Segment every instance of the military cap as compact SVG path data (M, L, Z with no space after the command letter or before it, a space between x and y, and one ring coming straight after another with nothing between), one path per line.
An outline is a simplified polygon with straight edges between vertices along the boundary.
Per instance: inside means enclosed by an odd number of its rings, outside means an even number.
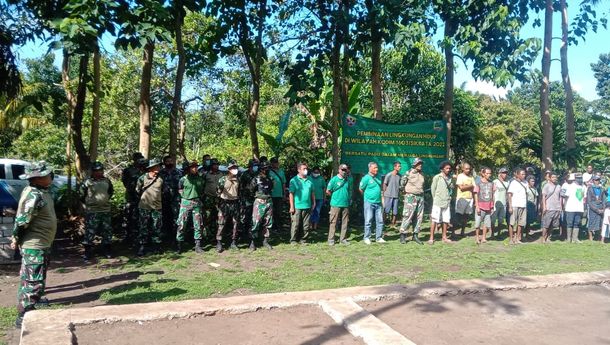
M162 163L158 158L154 158L149 160L147 165L146 168L147 169L149 169L162 164Z
M92 163L91 169L92 171L96 171L103 170L104 169L104 165L100 162L98 161L96 161Z
M52 170L45 161L38 161L40 162L35 162L25 167L25 173L18 177L23 180L32 178L37 177L43 177L52 174Z

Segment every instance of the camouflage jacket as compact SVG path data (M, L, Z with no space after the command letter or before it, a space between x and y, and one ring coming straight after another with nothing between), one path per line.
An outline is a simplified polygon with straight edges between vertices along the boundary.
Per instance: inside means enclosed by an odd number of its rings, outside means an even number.
M271 198L273 187L273 180L269 177L260 174L254 178L251 182L251 187L255 192L255 197L257 198L266 199Z
M50 247L56 234L57 224L57 220L55 212L53 199L48 190L32 186L28 186L23 191L20 198L14 224L13 233L13 237L22 248L31 249L44 249Z
M169 194L163 196L172 199L172 200L181 198L178 192L179 186L179 182L182 176L178 169L173 169L169 170L164 168L158 173L163 180L169 190Z
M132 165L123 170L121 178L122 182L125 187L125 197L127 202L138 202L138 195L136 192L136 188L137 182L140 177L143 173L138 168Z
M255 188L252 187L251 183L256 177L259 173L251 172L247 170L240 175L239 179L240 183L239 184L239 197L244 199L247 201L253 201L255 196Z

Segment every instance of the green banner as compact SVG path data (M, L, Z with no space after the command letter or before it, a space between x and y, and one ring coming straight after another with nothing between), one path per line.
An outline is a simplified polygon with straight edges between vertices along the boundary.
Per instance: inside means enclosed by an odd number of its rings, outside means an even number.
M368 162L376 162L379 166L379 174L383 175L393 169L393 164L396 160L401 163L403 173L410 167L413 160L417 157L424 161L423 171L428 174L435 174L438 170L439 163L446 159L446 127L444 121L427 121L408 124L392 124L372 119L354 115L344 115L342 121L342 143L341 150L342 154L341 162L351 164L353 173L368 173Z

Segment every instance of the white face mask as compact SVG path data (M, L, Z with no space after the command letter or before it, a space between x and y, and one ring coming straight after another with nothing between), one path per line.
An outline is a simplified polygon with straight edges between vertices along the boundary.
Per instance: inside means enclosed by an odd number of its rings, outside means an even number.
M259 168L258 166L253 166L252 169L253 172L258 172Z
M307 169L303 169L302 173L304 177L305 176L308 175L308 170Z
M233 175L237 175L238 171L238 169L230 169L229 172Z
M312 176L317 178L318 177L321 175L318 173L312 173Z

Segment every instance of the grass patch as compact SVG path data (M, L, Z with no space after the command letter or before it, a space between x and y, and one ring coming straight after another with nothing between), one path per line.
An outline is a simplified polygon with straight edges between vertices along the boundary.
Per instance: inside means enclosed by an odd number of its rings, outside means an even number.
M8 331L14 328L15 320L17 316L17 311L16 307L0 307L0 344L4 345L7 343L6 338Z
M163 274L143 274L134 282L104 291L99 298L110 304L119 304L160 301L171 301L229 295L236 293L259 293L324 289L364 285L405 284L460 279L489 278L505 276L520 276L602 270L610 269L610 246L587 242L579 245L573 245L557 242L546 245L531 243L510 247L506 241L493 241L477 246L471 236L453 244L418 245L412 242L400 246L395 232L390 229L386 236L392 239L386 244L363 245L360 234L352 235L352 245L328 247L325 240L325 229L318 230L317 243L304 246L291 246L284 241L277 243L272 251L260 249L252 253L247 250L228 251L218 254L211 249L200 256L191 252L180 255L170 254L129 260L123 265L113 269L119 272L144 269L163 272ZM220 267L212 267L208 263L218 263Z

